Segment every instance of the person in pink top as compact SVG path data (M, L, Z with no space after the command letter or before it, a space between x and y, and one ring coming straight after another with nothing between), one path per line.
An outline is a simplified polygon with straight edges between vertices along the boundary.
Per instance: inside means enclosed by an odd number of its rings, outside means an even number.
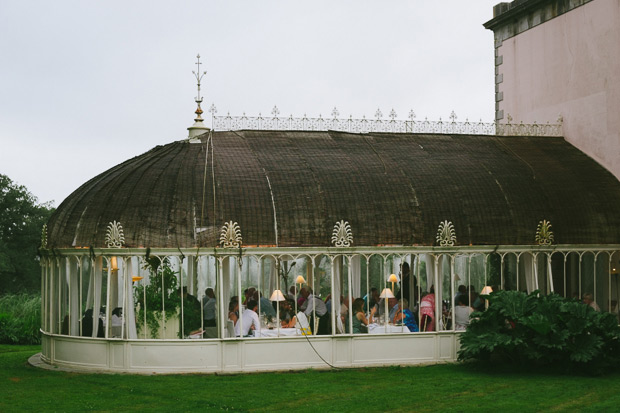
M421 300L420 305L420 313L421 317L420 326L420 331L435 331L435 301L434 286L431 286L429 293L424 296Z

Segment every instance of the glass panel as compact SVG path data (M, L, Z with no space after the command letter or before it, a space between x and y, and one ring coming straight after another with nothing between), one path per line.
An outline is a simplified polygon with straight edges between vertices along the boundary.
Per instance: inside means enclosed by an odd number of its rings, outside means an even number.
M331 295L332 289L332 267L331 258L325 255L320 255L315 258L314 277L311 284L301 291L304 298L301 302L300 310L304 312L308 319L312 334L321 335L327 335L332 333L332 321L330 315L324 302L327 297Z
M551 264L553 287L553 291L558 294L564 297L567 297L566 290L565 267L565 258L564 254L560 252L556 252L551 255Z
M595 257L592 252L584 252L581 257L580 269L581 277L581 297L582 301L596 309L600 308L596 302L595 291L595 279L594 275Z
M98 275L96 280L96 293L94 311L95 317L98 313L99 320L97 322L97 326L92 328L96 331L96 336L101 338L106 337L106 333L105 329L108 315L107 311L109 286L108 281L110 277L109 262L105 258L101 261L103 266L101 269L97 268Z
M437 298L441 300L441 316L439 326L439 330L452 330L452 324L451 316L452 306L452 298L454 293L452 289L451 274L452 256L443 253L440 257L440 275L439 273L441 289L438 292Z
M80 274L80 257L67 257L68 263L69 297L69 334L73 336L79 336L80 332L79 327L82 314L80 297L81 287L80 283L81 279Z
M549 283L547 254L543 253L540 253L535 256L536 262L536 272L535 276L537 277L536 283L537 283L536 289L539 289L540 293L546 295L551 293L552 291L551 287Z
M136 298L140 303L136 316L137 320L145 320L137 323L139 337L150 338L172 339L179 338L181 323L179 315L181 305L179 275L177 263L166 258L151 256L142 262L140 274L143 278L138 286L134 286L134 293Z
M59 290L58 288L59 278L58 274L59 270L59 266L58 259L56 258L51 260L50 270L49 295L49 329L50 333L59 333L58 322L58 310Z
M457 255L454 259L454 284L455 288L454 297L454 302L452 312L452 322L455 330L460 331L465 330L470 321L469 317L473 309L471 306L472 301L470 298L474 292L473 288L469 288L470 283L469 276L469 255Z
M47 307L46 309L47 291L47 271L48 261L46 257L42 257L40 261L41 271L41 317L40 321L41 329L45 332L47 331L46 318L46 313Z
M610 278L609 255L607 252L601 252L596 255L595 275L594 276L595 281L594 292L594 299L602 311L609 312L611 307L610 300Z
M420 311L421 301L428 292L432 282L429 282L429 277L431 277L430 271L427 271L427 260L426 262L427 254L417 255L414 264L414 273L417 280L417 288L415 294L415 299L416 303L415 310L415 314L420 331L424 331L424 327L422 323L422 312Z
M90 257L81 257L81 273L80 300L82 313L80 321L80 328L79 335L88 337L92 336L93 314L92 307L93 309L93 292L94 284L93 280L94 276L92 261Z
M198 291L204 292L201 299L203 323L203 338L218 338L220 333L218 321L219 318L218 313L220 306L217 305L219 294L217 287L217 280L216 261L214 257L210 256L202 256L197 259L194 257L188 257L188 273L189 272L195 271L196 275L196 282ZM189 269L189 265L193 265L194 260L196 268L192 270Z
M580 300L581 298L581 289L580 280L581 276L580 271L580 264L579 266L580 258L579 253L575 252L571 252L566 255L565 260L566 293L566 297L569 297Z
M530 293L537 289L538 284L538 280L535 276L534 268L536 263L534 255L529 252L524 252L519 255L518 278L519 290L523 292Z
M105 323L105 327L107 330L107 337L118 338L122 337L124 288L124 275L125 271L123 259L115 256L113 256L109 258L108 265L110 266L110 270L109 274L110 280L109 302L110 308L109 312L110 322Z
M486 284L486 256L481 254L474 254L470 256L469 264L470 300L471 305L475 310L484 311L486 303L484 299L479 296Z
M181 298L178 309L174 314L170 314L172 311L171 307L166 309L167 316L178 317L178 338L201 337L202 315L202 309L197 294L197 289L193 277L188 277L187 271L183 270L187 268L181 260L181 258L176 256L169 256L166 259L175 279L177 285L176 296ZM171 306L166 303L166 307Z
M61 322L60 329L60 334L65 335L69 335L69 328L70 324L69 319L69 270L68 268L69 264L67 258L60 258L59 275L59 321Z
M502 276L501 255L496 253L492 253L487 256L486 277L486 285L490 286L493 291L497 291L501 289L502 285Z
M375 309L373 317L369 321L380 325L384 325L386 319L385 302L380 296L383 292L385 288L386 273L392 261L386 259L380 255L372 255L370 258L370 270L369 274L371 290L370 298L367 301L371 312L374 306Z
M620 298L620 252L614 251L611 255L610 284L610 307L609 311L615 314L618 319L619 324L620 322L620 312L619 308Z
M503 262L503 290L518 290L517 275L517 255L513 253L508 253L504 255Z

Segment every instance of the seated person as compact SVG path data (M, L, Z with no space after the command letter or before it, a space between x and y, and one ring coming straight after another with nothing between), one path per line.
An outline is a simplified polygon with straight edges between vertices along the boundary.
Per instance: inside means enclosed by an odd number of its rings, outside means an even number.
M297 302L298 308L301 308L304 303L306 299L305 297L307 296L306 289L305 287L302 287L299 292L299 294L297 298Z
M257 291L256 288L252 287L249 288L244 290L244 295L243 304L246 305L247 305L248 302L253 299L256 299L256 295Z
M387 300L388 306L387 304L388 314L388 320L392 319L394 315L398 305L398 298L394 297L395 298L388 298ZM385 320L385 299L381 298L379 302L376 305L377 310L376 311L378 320Z
M583 295L583 303L589 306L595 310L595 311L599 312L601 311L599 305L594 301L593 294L588 292Z
M406 298L403 298L398 304L392 318L392 323L395 324L402 322L402 324L408 328L410 332L418 332L419 330L417 323L413 314L408 308L408 302Z
M115 327L122 326L122 308L120 307L116 307L112 312L111 321L112 327Z
M373 306L370 313L369 319L367 319L363 308L365 303L364 299L360 298L356 298L353 302L352 309L353 316L352 318L353 334L368 333L368 325L371 321L377 307Z
M258 303L254 300L250 300L247 304L247 309L244 310L239 319L235 324L234 328L236 336L248 336L251 330L256 330L260 331L260 322L257 313L258 307ZM241 324L243 324L243 331L241 331Z
M266 316L270 319L276 319L277 314L276 309L273 304L269 299L265 297L257 291L255 291L253 298L254 301L260 302L260 314Z
M289 299L281 302L280 307L280 319L282 328L293 328L295 325L295 318L293 306L294 306L294 301Z
M370 298L368 294L363 297L365 298L363 298L365 302L364 307L364 311L369 311L369 308L371 308L375 306L380 300L380 294L377 288L373 287L370 290Z
M310 328L309 321L305 314L302 312L300 310L294 318L295 326L300 334L303 335L312 335L312 332Z
M238 320L238 311L239 307L238 300L234 299L237 297L233 297L230 302L229 304L228 319L234 322L232 324L236 324Z
M205 296L203 308L204 327L216 327L216 301L213 288L207 288L205 291Z
M82 319L82 336L87 337L93 337L93 309L87 309ZM98 319L97 337L105 337L105 333L102 319L99 316Z
M287 295L287 299L294 300L296 300L296 286L294 285L289 288L289 291Z
M467 294L462 294L458 296L457 306L455 306L455 331L465 331L470 321L470 314L475 310L469 306L469 298Z

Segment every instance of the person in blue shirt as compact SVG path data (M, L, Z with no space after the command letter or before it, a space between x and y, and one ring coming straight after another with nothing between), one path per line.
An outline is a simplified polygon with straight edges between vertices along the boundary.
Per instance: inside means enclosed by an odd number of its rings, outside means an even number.
M400 322L406 326L410 332L418 332L419 330L417 323L413 314L408 308L408 300L404 298L399 301L395 313L392 319L393 324L396 324Z

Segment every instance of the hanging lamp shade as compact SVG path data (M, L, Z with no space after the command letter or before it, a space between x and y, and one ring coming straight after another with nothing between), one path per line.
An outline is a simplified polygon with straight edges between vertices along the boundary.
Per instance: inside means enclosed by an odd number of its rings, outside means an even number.
M302 275L298 275L295 281L296 284L305 284L306 282L306 281Z

